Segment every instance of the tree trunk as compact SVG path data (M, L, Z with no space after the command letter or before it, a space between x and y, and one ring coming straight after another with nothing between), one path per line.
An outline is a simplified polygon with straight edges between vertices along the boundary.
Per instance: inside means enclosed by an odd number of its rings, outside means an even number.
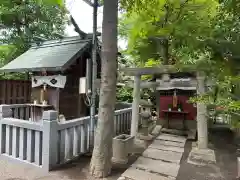
M208 127L207 112L206 105L200 102L198 102L197 105L197 121L198 139L198 148L201 149L207 149L208 147ZM205 94L205 77L203 73L198 72L197 75L197 87L198 95L201 96Z
M96 133L95 135L94 148L91 161L90 168L90 173L94 176L98 178L105 177L109 175L111 170L112 162L111 164L112 152L112 144L114 124L114 110L116 99L116 92L117 70L117 36L118 4L118 0L104 0L103 20L102 43L102 57L101 84L100 96L99 109L99 115Z
M162 51L163 65L168 65L169 63L168 51L169 47L168 43L168 39L163 39L161 45L162 43Z

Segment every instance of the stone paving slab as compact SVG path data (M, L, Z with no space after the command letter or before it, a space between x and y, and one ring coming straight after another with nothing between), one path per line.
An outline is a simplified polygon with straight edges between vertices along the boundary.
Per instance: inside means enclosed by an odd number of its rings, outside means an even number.
M161 160L174 163L180 164L180 163L182 156L183 153L179 153L170 151L164 151L156 149L149 148L145 150L142 155L143 157L150 158L157 160Z
M178 142L167 141L161 140L157 140L156 138L155 143L155 144L167 146L171 146L184 148L185 144L186 143Z
M175 178L177 177L180 166L179 164L164 162L160 160L155 160L147 158L141 157L139 157L135 163L131 166L140 169L141 169L155 173L156 173L168 176L175 177Z
M122 175L122 177L125 177L125 179L136 180L174 180L177 178L169 177L162 176L160 175L155 173L151 173L146 171L134 168L135 167L131 167L125 171Z
M156 141L155 141L148 147L150 148L162 150L167 151L177 152L182 153L184 152L184 148L172 146L167 146L160 144Z
M186 140L186 136L182 135L173 134L165 133L161 133L161 135L167 136L176 137L185 138Z
M168 133L182 136L185 135L187 135L187 131L185 131L173 129L162 128L161 131L161 132L166 133Z
M155 139L169 141L178 142L185 143L186 142L186 138L181 136L179 136L168 134L162 134L160 135Z

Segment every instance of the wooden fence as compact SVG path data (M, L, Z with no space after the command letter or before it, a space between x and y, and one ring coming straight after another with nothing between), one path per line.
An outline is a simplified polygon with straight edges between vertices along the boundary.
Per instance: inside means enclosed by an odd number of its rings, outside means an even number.
M57 119L58 115L57 111L45 111L43 114L42 121L37 122L33 122L25 120L17 116L17 114L13 115L14 109L13 105L10 106L6 105L0 105L0 157L9 160L39 168L47 172L51 169L72 160L81 155L89 152L90 148L89 134L90 118L89 116L71 120L59 123ZM115 111L114 128L115 135L118 135L122 133L126 133L130 131L130 127L132 112L131 108L120 109ZM96 121L98 120L98 116L96 116ZM20 108L16 105L16 109Z
M21 104L25 103L30 102L31 94L31 81L21 80L0 80L0 104Z

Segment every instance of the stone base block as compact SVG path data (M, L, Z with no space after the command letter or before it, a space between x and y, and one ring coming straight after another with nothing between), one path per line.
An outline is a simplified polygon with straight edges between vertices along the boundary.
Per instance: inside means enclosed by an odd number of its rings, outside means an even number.
M238 172L238 177L240 180L240 157L238 157L237 160L237 167L238 169L237 168Z
M153 131L153 130L156 126L156 123L155 122L151 122L148 126L148 131L149 133Z
M120 164L124 165L128 163L128 159L118 159L114 157L113 156L111 160L113 164Z
M155 126L155 127L151 133L152 135L156 137L157 136L159 135L162 128L162 126L160 125L159 125Z
M144 148L144 149L148 147L148 142L144 141L145 140L135 139L134 142L134 148L132 149L136 148L134 149L140 148Z
M188 134L188 135L187 139L190 140L195 140L196 139L197 131L196 129L191 129L193 130L189 130L187 134Z
M153 140L154 137L153 136L149 134L148 136L142 135L141 134L137 137L141 140L149 141Z
M191 164L202 166L204 166L208 164L214 164L216 163L216 159L214 150L208 149L203 149L193 148L189 155L188 160L187 162Z

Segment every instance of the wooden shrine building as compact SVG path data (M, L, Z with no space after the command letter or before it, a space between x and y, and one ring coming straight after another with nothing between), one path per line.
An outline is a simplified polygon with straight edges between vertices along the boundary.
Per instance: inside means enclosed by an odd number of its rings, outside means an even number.
M86 70L91 71L87 64L91 63L92 41L91 36L84 38L76 37L69 37L58 40L53 40L34 45L26 52L15 59L0 69L3 72L28 72L31 74L32 82L31 102L29 102L34 109L40 109L44 110L52 108L56 110L67 119L71 119L89 115L89 109L85 102L86 98L86 94L80 94L80 89L86 85L79 82L82 77L92 78L86 76L92 74ZM101 65L99 52L98 54L97 62L98 66L97 70L99 79L100 75Z
M168 128L181 129L196 129L196 118L197 112L196 105L190 102L189 103L190 98L196 96L197 92L197 84L196 77L195 73L183 72L176 72L174 73L165 74L161 74L155 75L154 79L157 83L156 92L156 102L157 106L156 108L159 116L160 122ZM168 122L163 122L165 120Z
M186 128L186 130L191 129L196 129L196 119L197 111L196 104L190 103L190 98L196 96L197 92L197 86L196 73L186 72L174 72L168 73L156 72L153 76L152 80L148 81L141 81L140 86L141 89L148 89L150 88L155 91L152 93L151 97L155 102L155 107L153 107L157 112L160 124L167 128L179 129L181 130ZM133 83L130 81L127 85L133 88ZM184 124L187 127L183 127ZM128 73L130 69L126 72Z

